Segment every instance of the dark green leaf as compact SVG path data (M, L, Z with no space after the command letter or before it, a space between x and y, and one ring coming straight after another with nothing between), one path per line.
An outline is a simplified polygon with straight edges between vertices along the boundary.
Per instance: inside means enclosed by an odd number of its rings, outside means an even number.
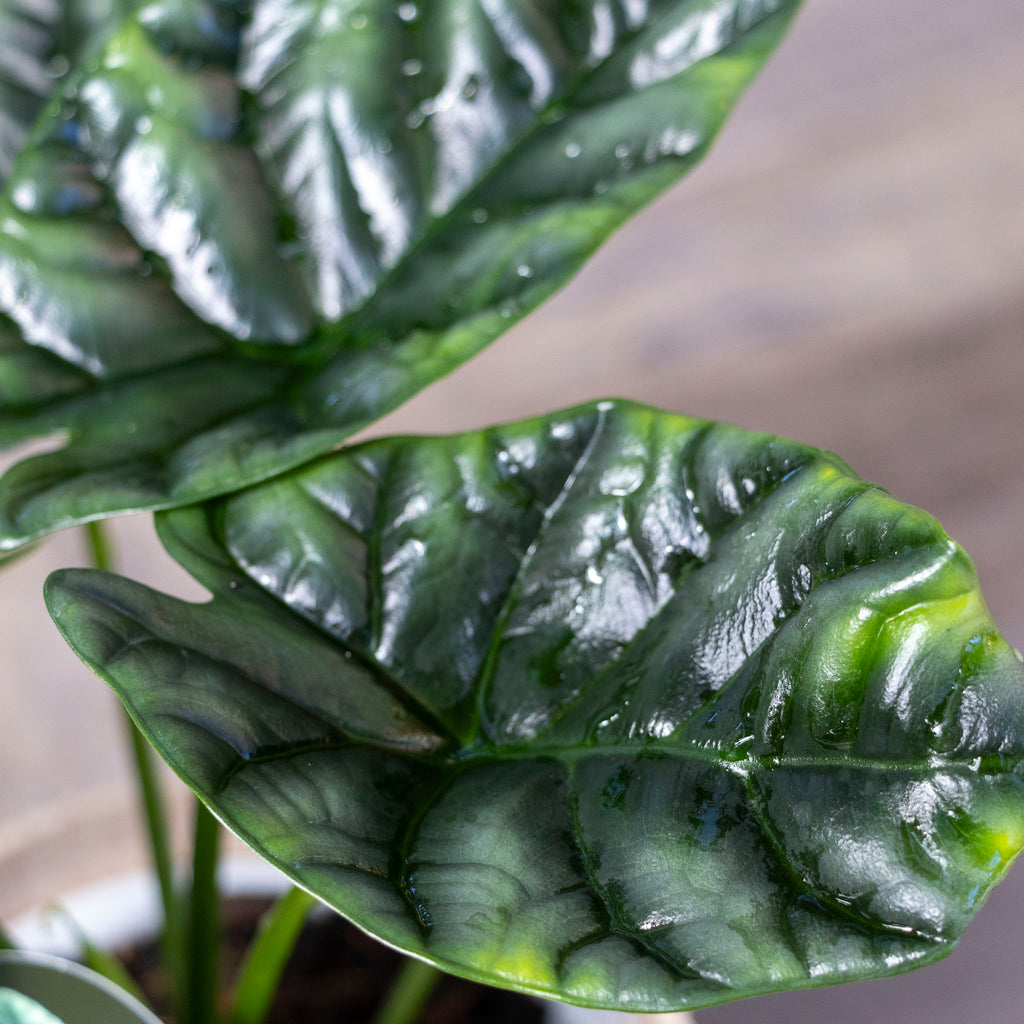
M780 38L798 0L560 0L438 0L416 3L264 0L244 5L201 0L158 0L122 25L96 62L73 77L19 159L0 208L0 334L0 442L68 431L65 449L17 464L0 486L0 548L62 526L120 510L175 506L240 488L324 453L481 349L560 286L615 227L699 160L733 103Z
M50 610L77 653L112 685L160 753L234 831L302 885L383 939L465 976L586 1004L644 1010L703 1005L755 993L897 972L944 956L1024 842L1024 669L987 614L970 561L931 517L861 480L836 457L795 443L620 403L598 403L539 420L448 438L386 440L356 447L238 496L160 517L165 545L214 595L208 605L187 605L120 578L82 570L57 573L47 585Z

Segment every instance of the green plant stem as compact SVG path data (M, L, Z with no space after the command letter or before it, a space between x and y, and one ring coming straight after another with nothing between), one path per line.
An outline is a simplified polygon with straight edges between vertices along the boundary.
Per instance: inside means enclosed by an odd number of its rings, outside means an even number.
M146 821L151 856L159 887L164 917L164 929L168 945L179 947L180 925L174 883L173 863L170 850L170 833L162 794L151 748L134 723L126 716L134 760L136 779Z
M262 1024L270 1008L281 977L310 910L315 905L316 899L300 888L291 888L261 919L258 931L239 973L230 1024Z
M106 527L102 521L97 520L88 522L85 527L88 541L90 559L94 568L104 571L112 571L114 566L113 550Z
M442 976L442 972L431 965L411 957L406 960L383 1005L374 1019L373 1024L413 1024Z
M151 858L159 887L164 923L161 947L172 983L180 977L180 965L184 947L177 899L174 884L174 873L167 813L151 748L130 717L125 714L137 788L145 820ZM105 571L112 571L115 564L114 552L105 524L101 521L92 521L85 525L90 559L94 568Z
M187 942L185 950L186 977L183 1024L215 1024L217 1017L217 1002L219 975L219 901L216 880L220 825L202 803L196 800L192 881L189 902Z

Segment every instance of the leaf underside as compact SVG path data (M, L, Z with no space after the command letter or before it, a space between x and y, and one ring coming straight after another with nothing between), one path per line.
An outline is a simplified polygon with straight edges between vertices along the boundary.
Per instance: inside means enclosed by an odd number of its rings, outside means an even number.
M795 443L607 401L523 423L452 437L390 439L355 447L232 498L159 516L164 545L214 596L205 606L180 602L118 577L74 569L55 574L46 586L51 613L77 653L111 684L159 752L229 827L295 880L376 936L461 975L586 1005L652 1011L701 1006L757 993L894 973L944 956L1024 842L1024 669L985 611L971 563L931 517L861 480L836 457Z
M344 0L155 0L121 21L94 58L78 62L34 128L0 198L0 443L56 435L63 448L19 462L0 482L0 547L10 547L61 526L120 511L173 507L238 489L323 454L474 354L559 287L616 226L694 165L783 32L798 0L434 0L424 4Z

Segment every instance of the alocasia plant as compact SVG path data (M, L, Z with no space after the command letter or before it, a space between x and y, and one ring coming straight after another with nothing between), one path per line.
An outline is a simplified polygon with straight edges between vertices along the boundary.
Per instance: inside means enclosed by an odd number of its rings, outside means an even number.
M0 440L67 434L63 449L19 462L0 481L0 548L115 512L154 508L166 547L214 596L209 605L187 605L105 572L64 571L48 582L48 606L71 645L119 694L143 734L221 820L299 884L386 941L461 975L592 1006L658 1010L899 971L943 956L1024 843L1024 669L985 611L970 562L932 518L859 479L837 457L794 443L613 401L451 438L393 438L335 451L352 433L474 354L558 287L616 225L695 163L796 9L794 0L448 0L426 3L158 0L150 4L74 8L80 48L51 27L32 52L69 65L19 152L0 201ZM28 123L32 110L0 92L0 109ZM301 921L301 896L284 917Z

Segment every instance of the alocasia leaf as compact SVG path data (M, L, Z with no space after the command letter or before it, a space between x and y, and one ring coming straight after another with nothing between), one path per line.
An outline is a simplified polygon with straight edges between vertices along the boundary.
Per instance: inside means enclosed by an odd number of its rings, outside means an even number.
M655 1011L904 970L944 956L1024 843L1024 669L985 611L970 560L931 517L858 478L838 457L788 441L609 401L540 419L453 437L389 439L355 447L236 496L159 517L167 549L214 594L208 605L185 604L113 575L69 569L47 583L49 609L72 646L115 690L160 753L230 828L297 882L383 940L472 978L590 1005Z
M0 208L0 443L66 431L67 447L16 465L0 482L0 547L13 546L48 530L120 510L171 507L238 489L324 453L481 349L560 286L615 227L699 160L736 98L779 40L798 0L434 0L429 3L338 0L155 0L124 21L97 58L73 75L22 151Z

